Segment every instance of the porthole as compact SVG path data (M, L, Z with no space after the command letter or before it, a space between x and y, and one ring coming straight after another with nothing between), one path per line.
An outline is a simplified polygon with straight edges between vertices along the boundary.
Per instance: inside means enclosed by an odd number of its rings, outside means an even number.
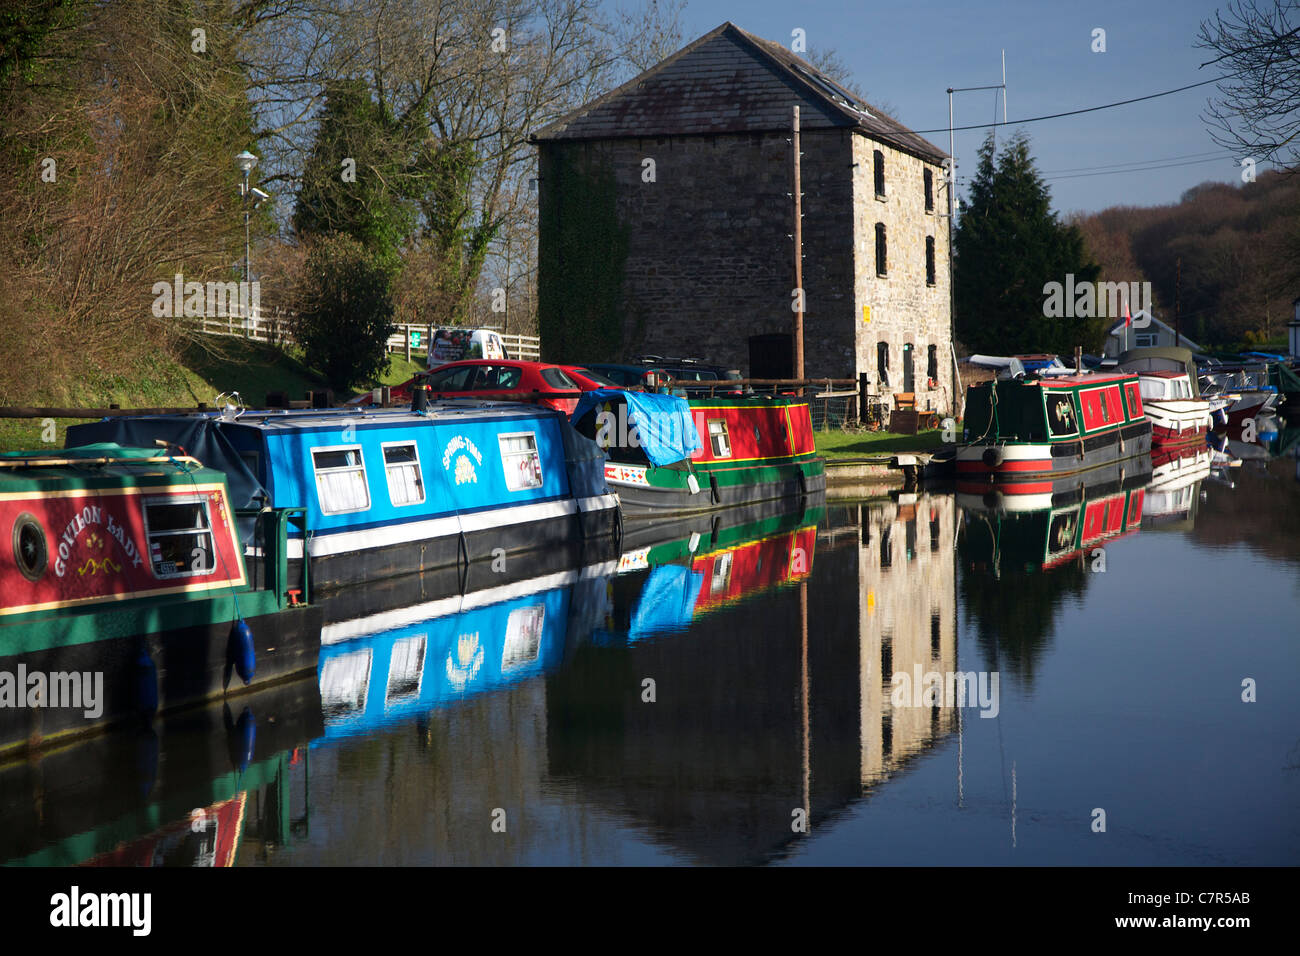
M13 529L13 548L16 565L22 574L31 581L37 581L45 571L48 559L48 550L44 531L38 520L31 513L22 513L15 522Z

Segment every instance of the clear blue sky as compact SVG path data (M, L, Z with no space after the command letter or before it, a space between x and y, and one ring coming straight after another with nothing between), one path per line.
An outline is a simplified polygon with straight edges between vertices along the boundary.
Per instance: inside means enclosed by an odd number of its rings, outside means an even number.
M684 38L689 41L728 20L759 36L789 45L794 28L805 29L809 48L834 47L868 97L892 106L901 122L916 130L944 129L926 137L947 151L947 88L995 84L1001 80L1000 52L1006 50L1009 126L999 130L999 137L1020 127L1029 133L1038 168L1049 181L1055 208L1060 212L1095 211L1115 204L1150 205L1176 202L1184 190L1206 180L1240 182L1239 159L1215 146L1200 115L1217 88L1212 85L1141 103L1078 116L1014 126L1017 119L1093 106L1178 87L1213 77L1215 67L1199 68L1212 54L1194 47L1199 23L1214 13L1214 0L1091 0L1087 3L959 0L909 2L860 0L690 0L684 14ZM994 91L954 94L955 126L968 125L994 119ZM959 180L974 173L975 151L985 131L971 130L955 134ZM1185 165L1115 173L1098 167L1162 159ZM1106 30L1106 53L1091 52L1093 29Z

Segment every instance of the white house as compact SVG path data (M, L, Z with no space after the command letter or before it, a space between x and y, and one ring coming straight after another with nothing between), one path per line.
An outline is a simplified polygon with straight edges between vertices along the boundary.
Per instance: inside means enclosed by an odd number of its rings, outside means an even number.
M1178 336L1173 328L1146 310L1141 310L1133 315L1132 325L1126 328L1123 318L1109 329L1103 348L1103 357L1115 357L1128 348L1147 347L1183 347L1195 352L1203 351L1202 347L1184 335Z

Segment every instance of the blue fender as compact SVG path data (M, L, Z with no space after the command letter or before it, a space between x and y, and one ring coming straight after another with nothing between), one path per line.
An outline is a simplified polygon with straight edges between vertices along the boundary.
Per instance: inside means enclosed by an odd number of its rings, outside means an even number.
M236 672L246 686L250 683L256 673L256 660L254 638L251 629L245 620L241 618L234 623L230 637L231 652Z

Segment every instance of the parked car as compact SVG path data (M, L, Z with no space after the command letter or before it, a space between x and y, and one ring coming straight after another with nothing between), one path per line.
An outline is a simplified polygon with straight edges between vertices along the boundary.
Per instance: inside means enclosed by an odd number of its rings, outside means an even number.
M585 368L604 376L614 383L613 387L628 388L641 387L645 386L647 373L656 370L649 366L611 363L588 363Z
M390 402L401 404L411 402L413 385L429 385L431 399L482 398L539 402L568 414L576 408L578 398L574 393L608 386L584 378L585 385L556 364L511 360L471 359L446 363L431 371L418 373L413 378L390 390ZM353 399L349 404L369 404L374 393L368 392Z
M619 388L623 386L598 371L594 371L584 366L568 365L560 366L584 391L605 388Z
M740 389L709 388L714 384L721 385L729 380L739 380L743 378L739 370L705 363L693 358L675 358L652 355L646 355L635 358L639 367L668 373L672 380L671 387L675 393L688 395L713 394L721 395L739 393Z

